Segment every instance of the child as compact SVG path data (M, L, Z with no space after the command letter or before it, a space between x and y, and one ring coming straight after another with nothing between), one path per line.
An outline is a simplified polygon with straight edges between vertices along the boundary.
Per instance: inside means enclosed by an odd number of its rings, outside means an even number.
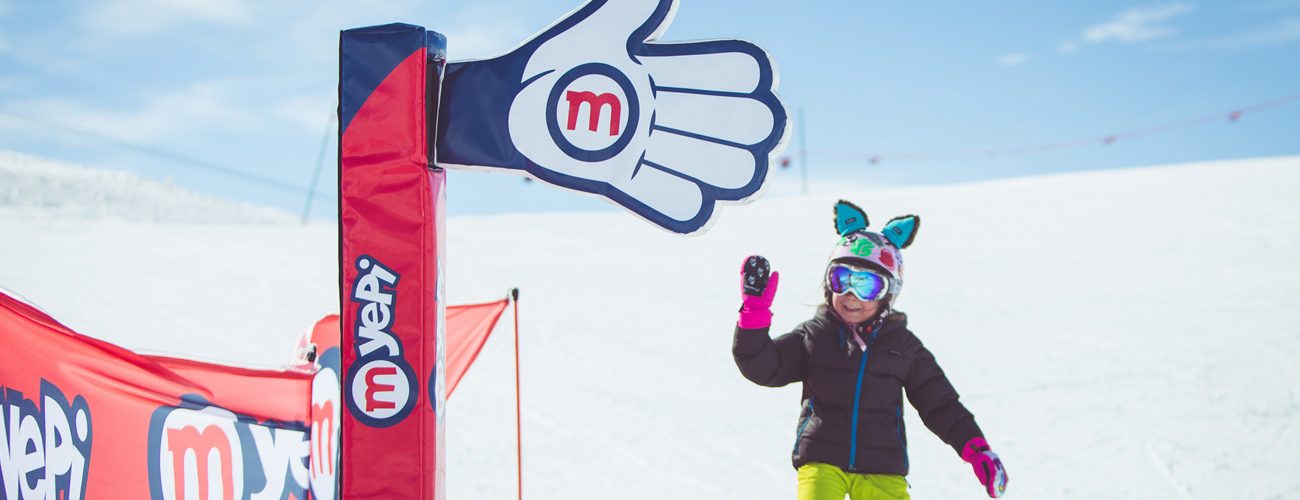
M909 498L905 476L908 472L907 441L904 429L902 401L903 390L927 427L969 463L990 497L997 498L1005 492L1007 477L1000 460L990 449L971 413L964 407L933 356L906 326L906 315L891 308L903 284L901 250L912 244L920 219L911 215L892 219L880 233L869 232L866 213L843 199L835 206L836 226L841 238L831 254L823 281L825 301L813 318L774 340L767 335L772 315L770 308L780 277L762 256L747 257L742 269L742 305L733 344L733 356L742 374L753 383L774 388L802 381L802 407L792 461L798 473L798 500L842 500L847 493L854 500L874 498Z

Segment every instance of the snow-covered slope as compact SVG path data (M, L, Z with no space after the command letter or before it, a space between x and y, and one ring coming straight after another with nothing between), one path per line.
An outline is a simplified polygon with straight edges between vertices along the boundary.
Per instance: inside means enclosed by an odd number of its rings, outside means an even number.
M783 276L775 307L775 329L789 329L812 314L824 259L834 241L830 208L838 196L856 201L880 223L897 214L917 213L924 219L915 245L906 252L908 277L899 306L948 373L1009 469L1011 498L1288 498L1300 496L1295 456L1300 447L1300 332L1300 202L1300 158L1290 157L1072 174L942 187L896 188L761 200L749 206L727 208L711 232L691 239L669 235L625 214L534 214L451 218L448 292L453 303L496 298L512 285L521 287L525 486L527 498L793 498L794 476L790 463L800 388L762 389L742 379L729 356L740 259L751 252L767 255ZM0 218L0 284L26 296L75 328L135 348L255 364L274 364L286 358L297 333L337 305L335 229L329 225L154 224L128 221ZM509 322L504 321L449 403L448 494L458 499L514 496L513 368ZM909 414L913 498L983 498L969 468Z
M93 169L0 149L0 220L11 218L44 219L117 219L142 222L217 223L237 222L242 223L288 222L293 220L292 216L279 210L234 202L192 192L167 183L151 180L129 172Z

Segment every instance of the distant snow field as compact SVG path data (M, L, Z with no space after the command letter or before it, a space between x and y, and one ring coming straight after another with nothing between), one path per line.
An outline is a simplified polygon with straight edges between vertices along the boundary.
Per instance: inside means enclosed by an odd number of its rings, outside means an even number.
M794 498L795 476L789 461L799 405L799 386L766 390L742 379L730 358L740 260L751 252L766 255L783 275L776 300L774 330L786 331L812 315L825 258L835 240L830 206L840 196L864 206L877 227L896 214L915 213L923 218L915 244L905 252L907 277L900 303L914 331L933 351L1009 469L1009 498L1300 499L1300 327L1300 156L1066 174L939 187L894 188L763 199L743 207L724 207L714 229L699 237L677 238L623 213L474 216L449 219L448 293L453 304L496 299L513 286L521 287L525 497L535 499ZM79 331L135 349L268 367L285 362L299 333L322 315L337 311L337 233L332 223L297 224L284 213L226 202L146 180L0 152L0 286L15 291ZM515 489L512 339L507 315L448 405L448 498L513 498ZM919 499L984 498L970 468L908 413L912 497Z
M124 171L95 170L38 157L0 150L0 220L12 218L47 219L115 219L142 222L213 223L219 222L258 223L285 223L296 220L290 215L276 209L235 202L201 194Z

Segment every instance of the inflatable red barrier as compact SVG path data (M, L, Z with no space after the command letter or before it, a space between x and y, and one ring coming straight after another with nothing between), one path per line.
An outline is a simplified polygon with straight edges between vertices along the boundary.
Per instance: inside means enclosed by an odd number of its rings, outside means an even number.
M339 317L335 314L318 321L304 343L314 345L312 359L285 370L262 370L220 365L178 358L144 355L76 333L38 309L0 291L0 415L0 500L54 499L281 499L338 498L340 400L339 395ZM472 363L509 301L448 307L449 387L454 387Z
M9 500L79 500L85 498L134 499L211 499L308 498L311 436L313 374L290 371L255 370L170 358L144 356L102 341L79 335L41 311L0 292L0 412L0 497Z

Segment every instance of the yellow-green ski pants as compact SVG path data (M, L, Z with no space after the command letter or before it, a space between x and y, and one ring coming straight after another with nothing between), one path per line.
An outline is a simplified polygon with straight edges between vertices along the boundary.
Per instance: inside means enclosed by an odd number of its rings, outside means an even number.
M893 475L848 473L836 466L823 463L814 463L803 464L798 470L798 500L844 500L846 494L852 500L908 500L907 483L903 476Z

